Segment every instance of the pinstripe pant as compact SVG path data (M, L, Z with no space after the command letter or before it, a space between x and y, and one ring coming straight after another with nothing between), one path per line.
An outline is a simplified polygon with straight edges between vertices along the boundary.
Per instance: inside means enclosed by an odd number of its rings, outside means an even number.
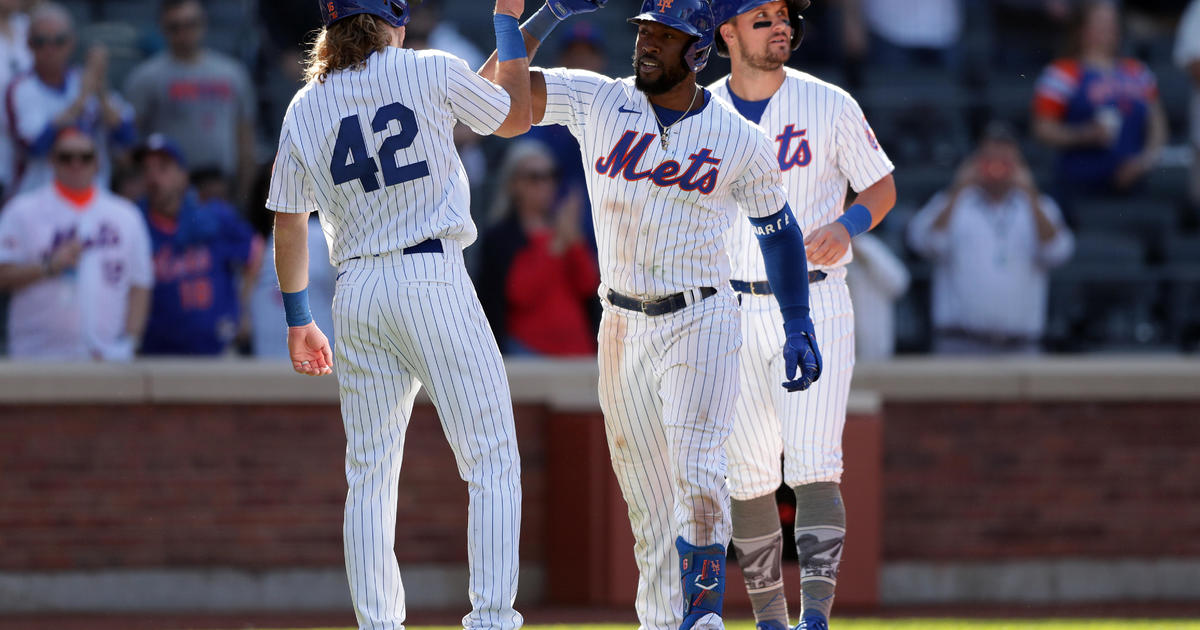
M515 629L524 621L513 607L517 584L521 496L520 469L508 382L499 351L462 262L461 247L447 239L444 254L389 255L348 261L340 267L333 307L336 336L336 368L347 441L346 472L349 487L344 518L345 559L353 603L361 630L400 629L405 619L404 591L394 550L399 476L406 430L418 387L425 386L436 408L462 478L469 484L468 547L471 612L462 620L465 629Z
M642 630L676 630L682 620L683 605L675 538L679 535L693 545L728 544L731 533L724 447L732 422L733 404L737 394L737 350L740 343L736 300L727 287L718 294L666 315L651 317L605 304L599 339L599 394L613 467L625 500L635 541L635 557L639 571L636 607Z
M818 346L823 358L823 371L818 381L805 392L789 393L781 385L785 375L781 351L785 337L777 300L772 296L742 295L742 336L745 341L740 352L741 395L735 409L735 423L728 445L730 493L734 499L746 500L775 493L783 480L790 486L819 482L840 482L842 471L842 437L854 364L854 316L843 268L827 270L828 276L824 281L810 285L810 305ZM780 455L785 459L781 476Z

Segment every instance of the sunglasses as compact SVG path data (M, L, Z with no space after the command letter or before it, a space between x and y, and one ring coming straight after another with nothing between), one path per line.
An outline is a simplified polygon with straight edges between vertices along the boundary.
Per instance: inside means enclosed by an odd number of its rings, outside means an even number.
M41 48L47 46L61 47L66 45L70 40L69 34L59 34L51 36L35 35L30 37L29 43L32 48Z
M80 165L89 165L95 162L96 156L95 152L67 152L56 152L53 157L54 161L61 164L69 164L76 163Z

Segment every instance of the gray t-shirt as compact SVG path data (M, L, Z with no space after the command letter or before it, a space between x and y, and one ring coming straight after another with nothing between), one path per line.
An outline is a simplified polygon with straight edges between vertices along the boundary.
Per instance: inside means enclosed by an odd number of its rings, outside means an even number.
M204 51L195 62L180 62L164 52L149 59L133 70L126 84L125 95L136 111L138 130L143 137L152 133L163 133L175 140L185 153L189 168L217 166L228 176L235 175L237 167L238 125L240 119L253 122L256 97L247 74L240 64L231 58L212 51Z

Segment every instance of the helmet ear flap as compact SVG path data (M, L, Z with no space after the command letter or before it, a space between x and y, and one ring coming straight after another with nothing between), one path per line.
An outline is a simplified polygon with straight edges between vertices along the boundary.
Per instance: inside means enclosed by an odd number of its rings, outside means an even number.
M805 33L805 21L803 16L796 13L791 19L793 31L792 36L791 48L793 51L798 49L804 39Z

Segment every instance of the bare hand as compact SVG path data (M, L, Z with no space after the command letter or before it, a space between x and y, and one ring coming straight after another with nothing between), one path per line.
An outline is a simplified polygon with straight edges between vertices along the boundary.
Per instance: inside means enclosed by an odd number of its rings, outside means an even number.
M327 339L313 321L303 326L288 327L287 343L294 370L298 373L313 376L332 374L333 356Z
M107 91L108 52L105 46L97 44L89 48L85 63L85 86L93 93L100 96Z
M73 238L62 243L56 248L51 253L48 261L51 274L56 275L64 271L75 267L84 248L83 243Z
M808 262L817 265L833 265L844 256L850 245L851 238L845 226L834 221L811 232L805 239L805 245Z
M974 155L966 159L959 167L955 174L952 186L956 190L960 190L975 185L978 180L978 159Z
M1122 191L1127 190L1137 183L1150 169L1150 165L1148 161L1141 156L1135 156L1124 161L1118 168L1115 175L1114 182L1117 189Z
M582 210L582 196L578 190L572 190L564 200L555 217L555 232L551 247L553 252L558 253L567 249L582 238L581 222Z
M1014 173L1014 184L1023 191L1031 195L1036 195L1037 191L1036 182L1028 166L1024 162L1019 162L1016 166Z
M496 0L496 4L495 13L509 15L515 18L520 19L523 14L524 8L524 0Z

